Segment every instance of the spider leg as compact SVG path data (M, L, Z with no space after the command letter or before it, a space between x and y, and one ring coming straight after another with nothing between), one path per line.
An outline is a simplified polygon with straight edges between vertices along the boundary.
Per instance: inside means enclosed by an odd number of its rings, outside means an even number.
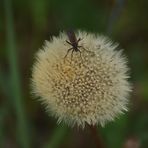
M83 63L82 54L81 56L81 52L82 51L78 50L80 54L80 57Z
M91 52L82 46L78 46L79 48L83 48L85 51L89 52Z
M68 41L66 39L66 43L71 44L69 45L73 45Z
M79 46L77 47L82 48L87 52L91 54L91 56L94 56L94 53L93 52L88 50L82 46Z
M65 56L64 57L64 61L70 51L74 48L73 47L69 49L68 50Z
M80 37L77 41L77 43L82 40Z
M71 62L73 57L73 52L75 51L73 48L71 55Z
M85 38L79 38L77 41L77 43L80 41L84 39Z

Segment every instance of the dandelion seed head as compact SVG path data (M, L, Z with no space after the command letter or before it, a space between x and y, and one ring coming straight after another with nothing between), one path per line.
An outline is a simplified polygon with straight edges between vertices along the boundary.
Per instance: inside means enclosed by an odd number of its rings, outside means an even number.
M67 40L67 36L65 33L61 33L58 37L53 37L52 41L46 41L44 47L37 52L36 56L36 60L33 66L32 77L32 85L33 93L37 96L39 96L41 101L46 105L47 111L58 119L58 123L59 122L63 121L72 126L76 124L79 126L84 127L86 123L92 125L100 124L103 126L107 122L113 120L125 111L127 111L127 108L129 93L131 89L130 83L128 81L129 76L128 75L127 59L123 55L121 50L116 51L117 44L113 44L110 40L105 37L84 32L78 31L75 36L82 39L79 43L79 45L85 47L86 50L79 48L81 52L81 57L79 52L73 52L73 57L71 60L71 51L68 55L64 61L64 57L71 46L64 41Z

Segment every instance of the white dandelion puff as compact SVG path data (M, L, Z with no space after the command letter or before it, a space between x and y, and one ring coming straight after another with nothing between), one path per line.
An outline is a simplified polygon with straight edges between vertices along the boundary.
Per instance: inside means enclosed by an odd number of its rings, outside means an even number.
M83 48L78 48L81 52L81 57L79 52L73 52L73 56L72 60L70 51L64 61L64 57L67 53L67 50L73 46L66 43L67 37L66 33L62 33L57 37L53 37L52 41L46 41L44 47L37 52L36 56L36 60L33 66L32 77L32 85L33 93L40 98L45 105L50 114L58 118L58 122L63 121L72 126L76 124L79 126L84 127L86 123L90 125L95 125L99 123L103 126L107 122L113 120L125 111L127 111L127 108L129 93L131 89L130 83L128 81L129 76L128 74L127 59L122 55L122 50L118 51L116 50L117 44L113 44L108 38L102 36L96 35L89 33L78 31L75 37L83 39L79 42L79 46L85 47Z

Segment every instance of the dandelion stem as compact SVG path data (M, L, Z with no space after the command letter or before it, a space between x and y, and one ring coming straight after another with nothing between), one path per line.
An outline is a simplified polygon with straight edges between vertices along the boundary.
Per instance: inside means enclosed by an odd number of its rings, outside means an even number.
M98 130L96 126L88 125L90 129L93 139L97 147L98 148L105 148L104 143L103 145L102 139L98 133Z

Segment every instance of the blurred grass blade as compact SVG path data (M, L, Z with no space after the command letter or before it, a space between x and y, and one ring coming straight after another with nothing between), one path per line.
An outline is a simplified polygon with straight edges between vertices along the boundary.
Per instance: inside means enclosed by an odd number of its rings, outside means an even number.
M31 8L32 14L31 12L32 16L32 20L34 21L34 24L37 29L41 29L41 30L45 27L47 22L46 22L48 19L48 15L47 17L48 11L48 6L47 2L49 1L44 0L40 1L42 0L31 0L30 2Z
M8 111L6 110L8 110L7 106L4 105L4 106L0 108L0 148L3 148L4 146L5 133L4 135L5 131L4 132L5 129L4 128L5 122L4 124L5 118L5 117Z
M9 83L9 78L6 79L6 73L5 75L0 67L0 87L1 91L5 93L7 96L7 91L9 90L8 85L9 85L8 81Z
M13 93L11 99L13 99L14 107L15 111L16 111L18 132L17 139L19 139L20 145L23 148L29 148L29 135L27 130L26 117L24 109L23 97L21 88L20 77L18 67L17 57L16 48L15 36L14 31L14 27L12 11L12 5L11 0L4 0L4 4L6 21L6 38L7 44L6 42L8 53L8 55L10 70L11 88Z
M114 26L118 19L125 4L125 0L115 0L114 8L113 9L111 15L110 15L108 24L107 33L110 35L112 32Z
M55 130L53 134L52 135L51 139L50 139L48 144L46 144L44 148L59 148L59 146L65 138L68 132L68 127L64 125L60 126L60 124Z

